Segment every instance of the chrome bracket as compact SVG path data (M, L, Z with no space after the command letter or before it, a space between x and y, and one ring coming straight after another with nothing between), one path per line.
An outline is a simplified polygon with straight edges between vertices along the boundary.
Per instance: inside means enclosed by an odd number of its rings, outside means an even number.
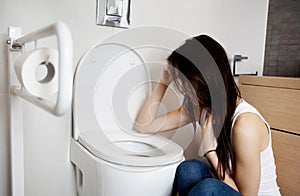
M21 51L23 47L22 45L15 41L15 39L11 38L10 37L7 41L8 46L9 44L9 49L12 51Z
M22 50L23 46L23 45L18 43L15 39L21 35L21 28L19 27L9 27L8 30L9 39L7 41L8 46L9 44L9 49L12 51L18 51Z

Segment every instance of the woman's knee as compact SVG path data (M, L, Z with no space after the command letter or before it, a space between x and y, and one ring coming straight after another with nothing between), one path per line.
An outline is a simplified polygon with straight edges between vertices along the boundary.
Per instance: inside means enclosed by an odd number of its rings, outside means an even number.
M180 194L180 195L184 195L195 185L200 181L206 178L212 177L211 176L208 167L201 162L197 160L188 160L183 162L179 165L177 169L175 178L174 187Z
M181 163L178 167L176 173L177 176L191 178L195 178L193 177L199 178L200 176L201 180L203 178L211 177L211 175L207 166L203 163L198 160L194 160L194 159L192 160L187 160Z
M217 179L213 178L208 178L201 181L192 188L188 194L188 196L200 196L198 195L209 196L213 195L220 196L224 196L228 195L233 196L241 196L241 194L223 182Z
M195 196L200 195L204 196L213 195L218 195L219 189L217 179L209 178L201 181L197 184L189 191L188 196Z

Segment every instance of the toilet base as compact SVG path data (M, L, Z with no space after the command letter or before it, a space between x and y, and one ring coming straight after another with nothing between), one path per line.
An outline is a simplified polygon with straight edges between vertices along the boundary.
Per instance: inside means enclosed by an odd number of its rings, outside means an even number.
M167 196L171 195L174 178L177 166L179 165L182 160L176 163L164 166L144 167L138 167L116 164L108 162L95 156L74 139L71 139L70 154L70 159L75 166L76 170L76 175L77 191L79 196L137 196L143 195L146 196Z

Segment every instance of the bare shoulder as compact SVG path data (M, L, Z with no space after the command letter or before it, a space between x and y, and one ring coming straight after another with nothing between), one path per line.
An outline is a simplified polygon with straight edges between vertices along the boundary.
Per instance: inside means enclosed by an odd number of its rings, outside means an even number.
M262 119L257 115L253 113L247 112L242 114L241 114L237 117L236 121L232 130L232 135L234 142L235 145L244 145L248 144L252 146L255 144L260 150L264 144L265 136L268 131L266 126Z
M237 118L233 128L234 130L238 130L242 131L246 129L254 129L258 131L260 131L256 129L266 129L266 126L262 119L257 115L255 113L247 112L246 113L240 114Z

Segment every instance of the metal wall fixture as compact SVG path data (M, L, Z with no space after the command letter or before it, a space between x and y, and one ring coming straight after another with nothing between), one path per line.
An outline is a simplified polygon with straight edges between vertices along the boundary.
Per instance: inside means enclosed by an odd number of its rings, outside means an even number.
M237 74L236 71L236 62L237 62L248 59L248 58L247 56L243 56L239 54L235 54L233 58L233 74L234 76L245 75L256 75L256 76L258 75L258 71L254 72L256 73L242 74Z
M130 22L130 18L131 0L97 0L97 13L96 24L99 25L117 27L125 28L129 28Z

